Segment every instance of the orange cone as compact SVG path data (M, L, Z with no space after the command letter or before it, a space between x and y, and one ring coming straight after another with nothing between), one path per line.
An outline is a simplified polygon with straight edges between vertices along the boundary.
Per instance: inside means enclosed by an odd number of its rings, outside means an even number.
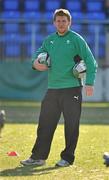
M9 157L10 156L19 156L19 154L17 152L13 151L7 153Z

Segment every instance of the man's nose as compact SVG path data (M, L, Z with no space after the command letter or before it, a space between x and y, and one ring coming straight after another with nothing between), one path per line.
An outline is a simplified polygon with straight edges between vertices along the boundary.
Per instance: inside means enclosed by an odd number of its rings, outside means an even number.
M65 22L60 22L60 25L63 25L64 23Z

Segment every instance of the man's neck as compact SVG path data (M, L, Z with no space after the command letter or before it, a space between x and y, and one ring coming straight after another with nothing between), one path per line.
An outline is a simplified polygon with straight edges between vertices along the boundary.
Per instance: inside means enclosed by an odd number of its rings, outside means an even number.
M57 32L59 36L64 36L68 31L68 30L63 33Z

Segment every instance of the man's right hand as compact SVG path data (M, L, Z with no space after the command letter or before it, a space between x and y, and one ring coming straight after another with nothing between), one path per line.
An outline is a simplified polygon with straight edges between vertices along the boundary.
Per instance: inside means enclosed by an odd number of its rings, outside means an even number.
M48 70L48 69L47 65L39 63L38 60L39 59L36 59L33 64L33 67L38 70L40 71L44 71Z

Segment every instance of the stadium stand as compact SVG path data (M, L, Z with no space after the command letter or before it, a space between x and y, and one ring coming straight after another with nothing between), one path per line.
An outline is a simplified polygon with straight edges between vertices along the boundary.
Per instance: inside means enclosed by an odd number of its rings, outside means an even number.
M89 1L83 0L74 1L72 0L52 0L54 1L48 0L24 0L26 1L20 0L0 0L0 20L5 20L3 21L5 22L0 24L0 44L7 43L7 44L11 41L15 42L9 46L11 47L5 46L6 57L11 56L17 57L23 53L23 55L22 56L26 58L27 54L30 57L32 53L31 48L33 39L31 38L35 37L35 42L36 40L35 47L33 48L38 48L41 44L45 36L49 34L50 33L54 32L55 28L52 25L52 16L55 9L60 8L66 8L70 11L73 18L73 22L72 29L77 32L83 35L87 40L90 46L94 49L93 46L93 41L95 37L96 30L94 25L89 23L89 24L76 23L78 22L76 21L86 21L93 20L102 21L106 19L106 15L105 11L104 2L101 0L87 0ZM99 32L100 34L99 39L100 47L99 56L101 57L105 56L105 49L104 51L105 43L105 37L104 28L101 24L99 27ZM10 21L15 20L14 23ZM28 53L24 53L25 50ZM19 23L20 19L22 21ZM35 26L33 25L35 22Z
M60 8L60 1L58 0L50 1L52 0L47 0L45 5L45 9L47 12L50 11L54 11L56 9Z
M14 19L17 20L21 18L21 14L17 9L16 11L10 10L6 10L8 11L4 10L2 13L1 11L1 15L0 19L5 19L5 21L10 19Z
M47 24L46 27L47 33L50 34L48 33L53 33L55 31L55 27L51 24Z
M19 0L14 0L16 1L10 0L4 0L4 9L5 11L12 10L18 10L19 6Z
M10 23L12 24L8 23L5 23L4 26L4 32L6 33L17 32L18 34L19 30L19 24L17 23L12 23L14 24Z
M94 0L96 1L87 1L87 11L90 12L102 12L103 8L103 2L102 1L98 1Z
M36 11L24 11L22 14L22 19L27 20L25 21L30 20L34 20L32 21L36 20L40 20L41 19L41 15L42 15L40 12Z
M82 11L81 4L82 6L81 1L77 0L79 1L75 1L69 0L70 1L66 1L66 8L69 9L70 9L70 11L76 12L74 11L78 12L81 12Z
M31 0L26 0L25 2L24 0L24 5L25 11L39 11L40 1L36 0L36 1L33 0L29 1Z

